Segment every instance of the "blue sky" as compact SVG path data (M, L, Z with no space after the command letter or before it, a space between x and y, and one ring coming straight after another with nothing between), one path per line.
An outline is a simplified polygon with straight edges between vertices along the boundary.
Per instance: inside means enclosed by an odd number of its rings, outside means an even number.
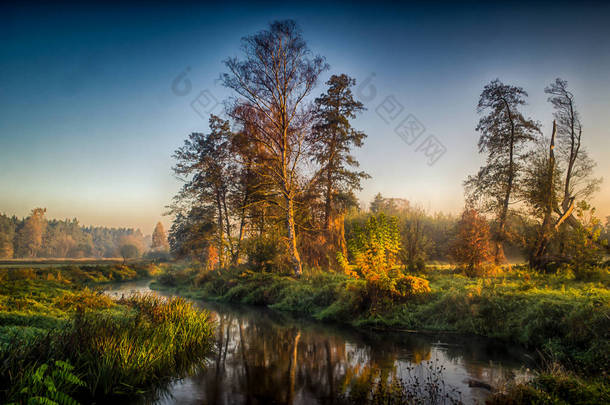
M463 204L462 180L476 171L483 158L476 153L476 102L484 84L496 78L525 88L531 94L525 112L543 123L548 133L553 114L542 89L558 76L566 79L575 94L585 125L585 145L598 163L597 176L610 174L610 150L607 145L610 128L610 6L597 3L544 3L517 5L510 3L407 3L399 6L388 3L333 5L310 2L299 4L278 3L205 5L185 2L169 5L124 4L120 5L0 6L0 212L22 216L35 206L47 207L49 217L77 217L85 224L139 227L148 234L159 219L169 224L170 219L161 215L180 184L171 176L171 154L191 131L205 131L208 123L189 105L204 90L219 102L230 94L215 81L224 69L222 60L239 54L240 38L265 28L274 19L292 18L298 22L312 50L326 57L332 69L323 77L315 95L324 91L323 81L332 73L348 73L361 83L368 77L377 94L365 103L368 109L354 124L370 136L356 156L373 179L366 181L359 198L368 202L377 191L389 196L406 198L431 210L458 212ZM414 145L408 145L393 130L410 113L427 129ZM416 148L428 135L434 135L446 151L431 167L425 155ZM610 215L610 193L606 182L593 202L602 216ZM172 82L184 71L192 87L189 93L181 96L172 91ZM394 120L378 115L389 98L401 113Z

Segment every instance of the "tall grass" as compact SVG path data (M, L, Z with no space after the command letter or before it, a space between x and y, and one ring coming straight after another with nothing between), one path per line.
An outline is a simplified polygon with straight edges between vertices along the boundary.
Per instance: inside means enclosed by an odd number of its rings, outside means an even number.
M94 289L94 283L126 278L133 279L154 270L145 265L138 269L117 266L69 267L57 269L0 269L0 404L7 400L26 404L32 396L33 377L46 364L52 365L59 361L74 366L74 372L85 384L73 386L74 392L62 392L85 403L89 403L101 397L136 394L149 391L157 385L186 374L203 364L205 356L211 347L214 325L208 313L197 309L182 298L165 299L147 295L140 295L114 300Z
M14 400L19 399L22 388L28 384L28 370L38 367L39 363L60 360L69 362L81 376L86 388L77 393L78 398L89 399L121 394L136 394L176 377L183 376L204 363L205 356L211 348L214 328L209 313L195 309L192 304L180 298L163 299L149 295L137 295L118 301L121 311L92 311L80 309L74 314L67 328L63 330L52 330L48 335L28 341L20 341L2 352L3 375L8 375L8 381L3 381L5 387L14 387L8 390L8 398Z

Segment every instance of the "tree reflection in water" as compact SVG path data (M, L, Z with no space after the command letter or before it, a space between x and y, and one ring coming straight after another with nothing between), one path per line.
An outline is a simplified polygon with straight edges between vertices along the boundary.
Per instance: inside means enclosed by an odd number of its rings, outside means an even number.
M204 370L196 375L172 385L159 403L202 404L338 404L346 394L369 390L374 382L395 383L401 381L412 382L414 377L423 384L431 378L439 378L439 383L449 390L453 387L461 392L461 397L465 402L482 401L488 393L485 389L468 387L468 379L493 383L515 374L515 369L522 364L523 356L519 352L512 353L488 341L471 337L463 338L441 335L367 333L293 318L269 310L239 306L204 303L204 307L217 315L217 338L215 350ZM430 376L430 365L443 366L442 378Z

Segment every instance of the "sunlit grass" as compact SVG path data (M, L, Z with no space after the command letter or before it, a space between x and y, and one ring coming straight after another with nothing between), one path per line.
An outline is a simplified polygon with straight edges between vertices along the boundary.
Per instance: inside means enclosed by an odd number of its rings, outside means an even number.
M45 364L52 364L56 361L66 361L75 367L74 371L84 383L84 387L76 386L75 397L87 403L94 398L123 394L132 395L147 391L176 377L182 376L203 365L205 356L210 351L214 326L209 314L194 308L192 304L180 298L165 299L148 295L136 295L114 301L106 295L84 286L83 282L94 280L104 282L121 277L137 277L142 271L120 267L91 270L84 269L0 270L0 376L0 403L3 398L21 402L28 402L23 390L31 384L33 372Z
M372 304L369 288L364 280L333 273L307 275L298 280L277 274L252 272L242 268L199 273L196 267L182 266L178 268L167 268L164 276L159 278L155 288L167 288L182 294L213 299L269 306L275 309L306 315L322 320L345 323L361 327L445 331L468 333L497 338L552 356L569 368L592 374L603 371L609 363L610 299L610 277L607 268L600 268L587 279L577 279L569 269L555 274L540 274L521 266L506 267L487 277L469 277L448 266L432 266L417 275L430 281L431 292L404 300L394 300L388 296L381 306Z

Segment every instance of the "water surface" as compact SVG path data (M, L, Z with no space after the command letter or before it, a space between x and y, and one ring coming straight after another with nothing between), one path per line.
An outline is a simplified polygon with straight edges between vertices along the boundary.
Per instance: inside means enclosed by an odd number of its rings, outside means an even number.
M339 395L352 387L364 384L372 373L380 373L385 378L397 377L406 379L416 377L422 380L429 375L430 367L443 366L442 379L447 389L455 388L464 403L483 403L490 392L485 388L468 386L474 381L494 385L511 378L524 378L527 359L524 353L488 339L449 334L395 333L373 333L301 319L264 308L198 301L196 305L211 312L217 323L215 350L209 357L204 369L193 376L174 382L154 402L158 404L332 404ZM113 286L109 293L118 296L135 292L149 292L148 282L129 282Z

